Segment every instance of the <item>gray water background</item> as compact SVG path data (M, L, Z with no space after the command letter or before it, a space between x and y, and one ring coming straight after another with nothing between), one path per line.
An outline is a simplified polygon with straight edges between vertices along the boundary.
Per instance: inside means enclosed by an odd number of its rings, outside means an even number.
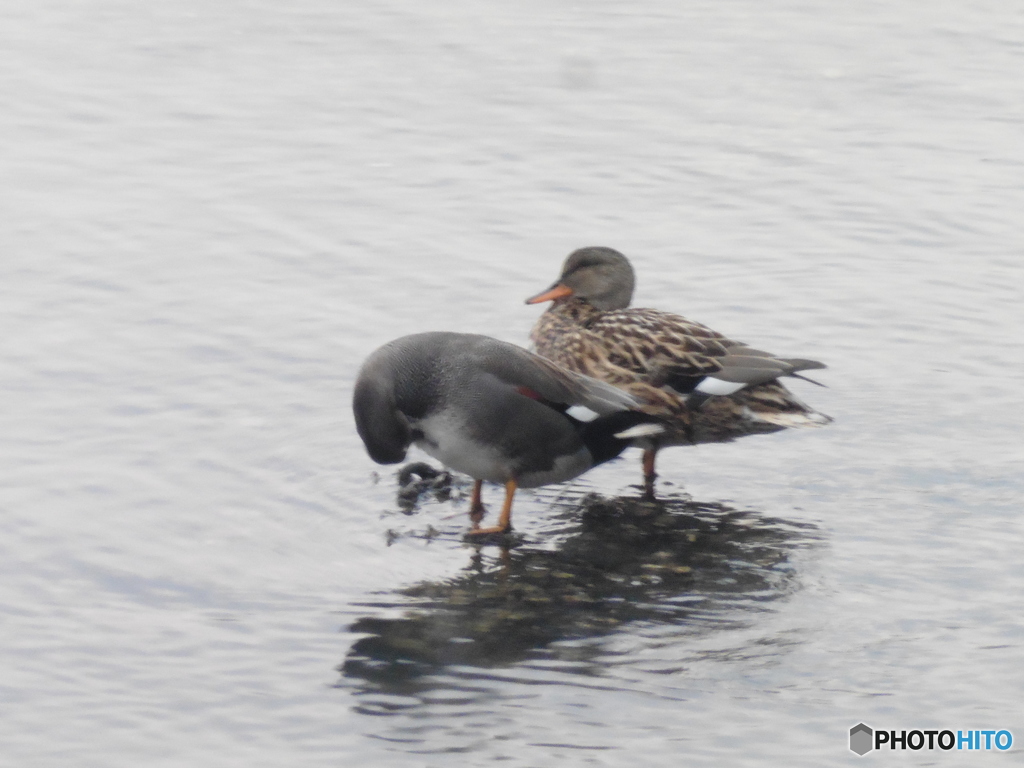
M1010 728L1019 743L991 760L1019 764L1024 733L1024 439L1024 265L1024 13L1016 3L748 2L443 3L89 2L38 0L0 6L0 665L0 764L16 766L545 765L847 765L859 760L846 749L847 729L862 720L877 728ZM407 516L398 508L393 470L372 465L353 430L349 392L360 361L385 340L420 330L476 331L523 344L539 310L521 301L550 283L568 251L590 243L614 246L631 256L639 273L637 304L673 310L762 348L827 361L826 389L795 383L797 393L837 420L829 427L664 452L661 489L723 539L717 566L692 561L692 582L627 577L600 595L566 564L585 493L629 498L639 478L635 452L570 484L521 493L514 521L524 540L511 565L496 548L465 547L465 486ZM481 647L488 627L462 631L481 595L545 567L548 585L564 577L587 608L568 623L549 613L534 637L417 667L405 678L360 652L368 641L426 623L439 645ZM874 756L870 759L951 766L965 756L923 752ZM410 655L431 654L430 635Z

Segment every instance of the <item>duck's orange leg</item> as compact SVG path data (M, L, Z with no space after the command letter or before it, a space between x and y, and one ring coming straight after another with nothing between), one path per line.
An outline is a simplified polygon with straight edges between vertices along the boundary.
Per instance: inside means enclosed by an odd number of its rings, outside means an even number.
M482 502L482 480L475 480L473 487L471 499L471 505L469 511L469 515L473 530L478 529L481 521L485 514L486 510Z
M653 449L647 449L643 451L642 463L644 476L644 498L650 500L655 500L654 488L656 479L655 464L657 449Z
M511 479L505 483L505 487L506 493L499 520L496 526L485 528L474 527L468 534L473 536L497 533L508 533L511 529L511 511L513 499L518 486L515 480Z

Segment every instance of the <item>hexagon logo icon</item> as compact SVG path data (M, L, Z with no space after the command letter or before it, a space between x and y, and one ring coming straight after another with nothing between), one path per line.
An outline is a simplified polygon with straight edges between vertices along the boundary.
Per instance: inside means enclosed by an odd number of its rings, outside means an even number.
M873 730L862 722L854 726L850 729L849 746L851 750L858 755L863 756L873 749Z

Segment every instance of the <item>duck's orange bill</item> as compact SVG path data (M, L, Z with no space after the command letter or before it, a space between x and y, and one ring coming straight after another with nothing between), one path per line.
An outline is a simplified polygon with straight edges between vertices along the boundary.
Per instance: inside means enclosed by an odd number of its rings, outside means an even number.
M573 291L571 288L559 283L546 291L525 300L527 304L534 304L548 301L552 301L561 298L572 295Z

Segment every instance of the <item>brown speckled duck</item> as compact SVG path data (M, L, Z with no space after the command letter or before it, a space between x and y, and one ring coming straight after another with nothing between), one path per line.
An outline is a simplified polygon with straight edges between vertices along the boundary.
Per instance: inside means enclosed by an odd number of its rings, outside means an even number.
M643 466L645 495L653 499L656 451L665 446L729 441L746 435L770 433L789 427L820 427L832 419L813 410L796 398L779 380L783 376L801 377L799 371L826 368L821 362L795 358L781 358L730 339L698 323L665 311L630 307L635 282L633 268L624 255L608 247L586 247L569 254L558 280L547 290L527 300L528 304L553 301L530 333L537 353L568 368L617 386L638 398L647 412L663 417L671 428L662 435L644 442Z

